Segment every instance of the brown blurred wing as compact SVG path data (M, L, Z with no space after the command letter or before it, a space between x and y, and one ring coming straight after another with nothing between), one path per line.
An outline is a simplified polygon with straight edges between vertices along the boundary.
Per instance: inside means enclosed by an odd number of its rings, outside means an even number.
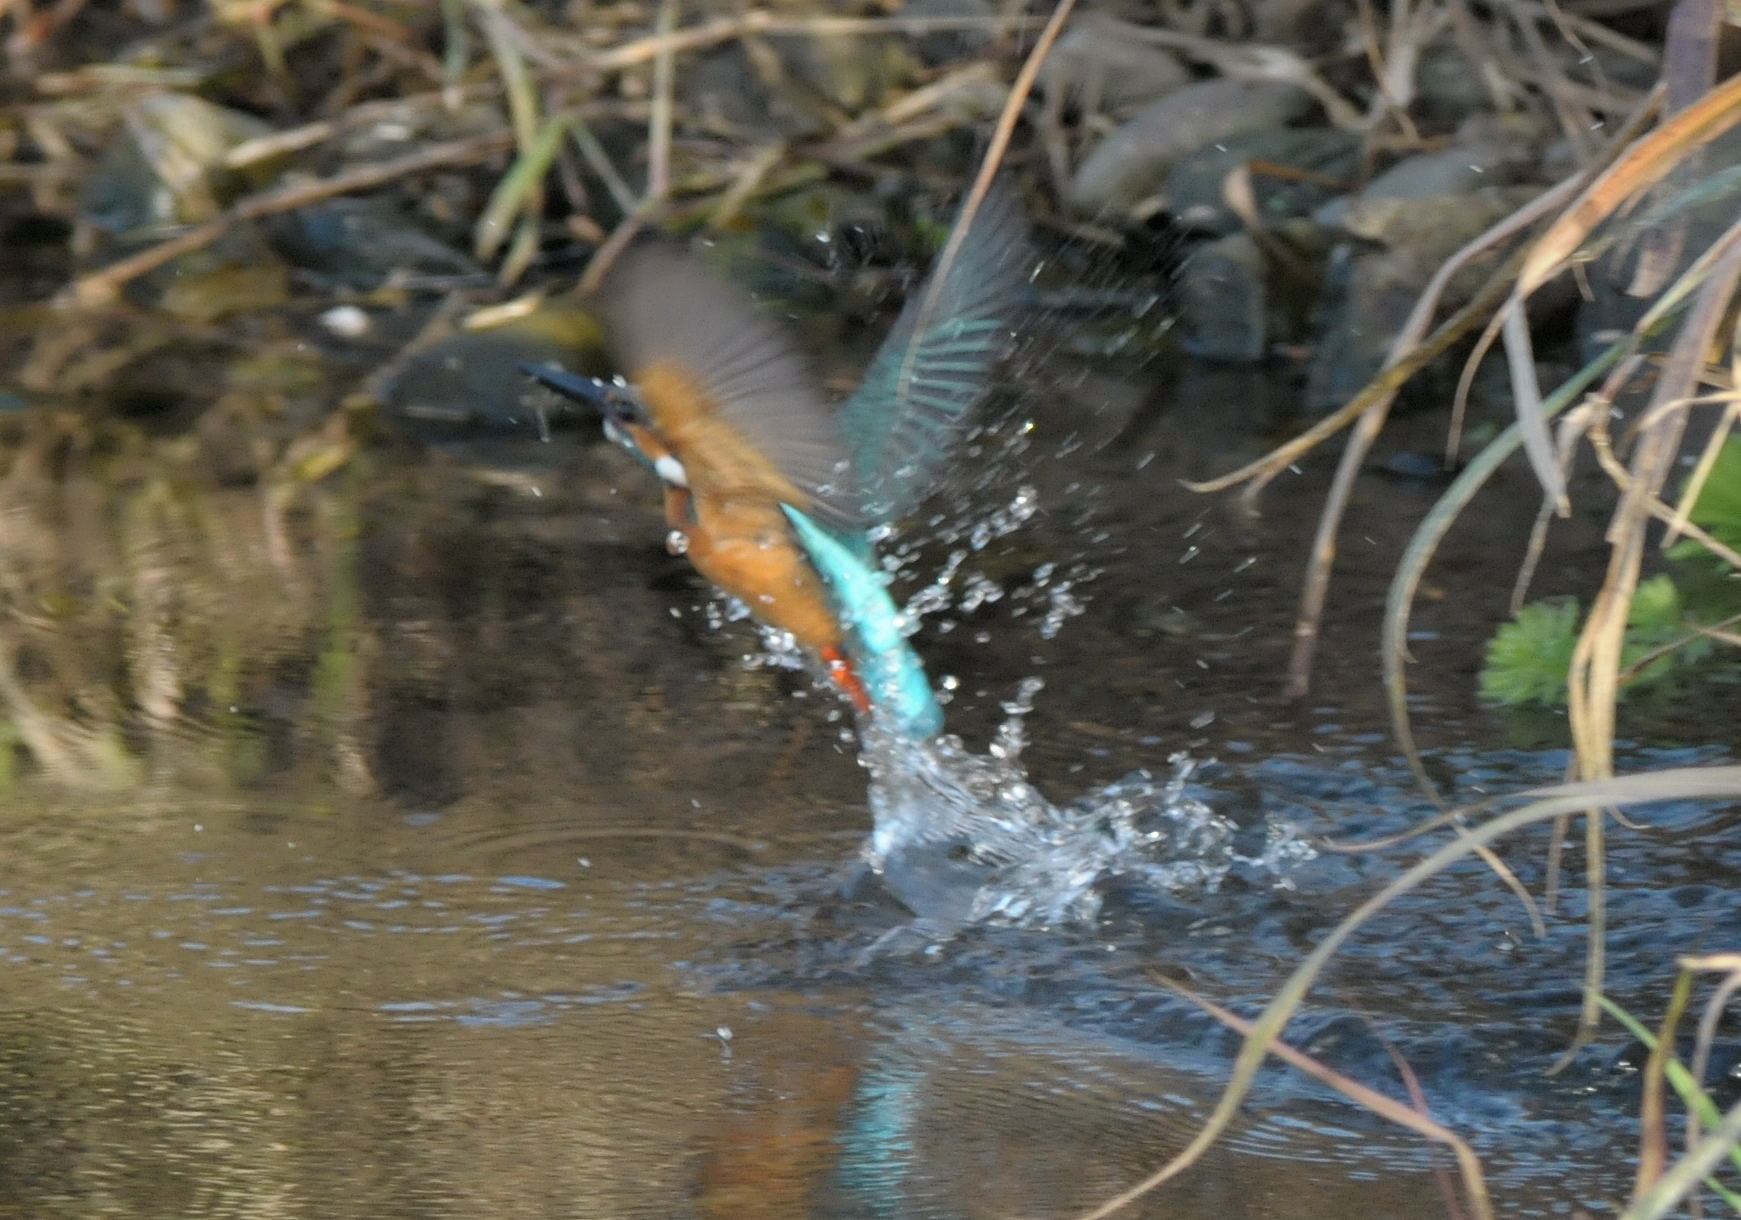
M790 346L785 335L740 294L716 280L693 258L668 246L648 245L627 252L605 280L600 300L612 343L631 381L656 368L679 369L701 392L706 401L689 407L713 411L812 503L793 505L838 528L857 524L859 515L854 484L834 416L808 366Z

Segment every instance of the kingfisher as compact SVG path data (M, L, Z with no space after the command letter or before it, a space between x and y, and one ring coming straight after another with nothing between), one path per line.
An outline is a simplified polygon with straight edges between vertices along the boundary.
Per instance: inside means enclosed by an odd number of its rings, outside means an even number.
M934 736L943 728L940 708L876 566L869 530L906 514L928 492L1012 341L1016 316L1032 267L1027 224L1014 190L998 181L968 222L952 260L910 297L856 390L837 410L788 336L746 297L713 277L689 254L657 242L629 249L600 286L598 308L623 377L610 383L539 364L521 367L548 388L598 410L608 436L635 454L663 483L668 550L685 557L709 582L742 601L759 621L791 634L861 715L915 739Z

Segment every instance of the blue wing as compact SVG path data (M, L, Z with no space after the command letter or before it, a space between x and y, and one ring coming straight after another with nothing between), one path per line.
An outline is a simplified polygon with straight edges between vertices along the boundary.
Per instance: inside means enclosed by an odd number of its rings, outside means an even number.
M925 495L973 409L984 397L993 369L1009 347L1016 311L1032 267L1028 228L1016 191L1000 179L986 197L950 266L938 268L926 285L909 300L867 372L860 387L840 410L840 429L858 484L862 514L869 521L887 521L908 512Z

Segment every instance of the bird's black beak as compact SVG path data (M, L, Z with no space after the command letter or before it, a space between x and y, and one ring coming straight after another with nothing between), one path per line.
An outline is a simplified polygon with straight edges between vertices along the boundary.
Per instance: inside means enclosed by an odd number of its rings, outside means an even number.
M553 365L520 363L520 370L559 395L595 410L610 425L645 425L647 412L632 387L570 373Z
M611 415L615 388L600 380L571 373L551 365L544 365L522 362L518 366L521 371L548 388L568 399L591 407L607 417Z

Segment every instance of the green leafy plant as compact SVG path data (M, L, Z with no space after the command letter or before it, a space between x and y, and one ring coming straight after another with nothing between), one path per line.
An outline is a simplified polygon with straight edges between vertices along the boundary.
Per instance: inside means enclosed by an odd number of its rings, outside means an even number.
M1557 705L1566 702L1566 684L1581 617L1580 605L1573 598L1534 602L1521 608L1511 622L1501 625L1489 643L1480 679L1483 698L1507 705Z
M1631 604L1622 660L1630 675L1626 690L1638 691L1702 677L1716 671L1711 664L1717 645L1700 629L1726 622L1741 613L1741 573L1699 540L1687 539L1670 549L1675 569L1640 583ZM1499 704L1557 706L1566 703L1566 683L1582 621L1582 609L1575 599L1549 599L1526 605L1490 639L1480 679L1482 697ZM1724 546L1741 550L1741 438L1731 438L1721 449L1689 518Z
M1741 437L1731 437L1720 449L1689 518L1719 542L1734 550L1741 550ZM1733 574L1734 569L1697 539L1686 539L1675 545L1669 553L1677 561L1706 567L1714 566L1726 574Z

